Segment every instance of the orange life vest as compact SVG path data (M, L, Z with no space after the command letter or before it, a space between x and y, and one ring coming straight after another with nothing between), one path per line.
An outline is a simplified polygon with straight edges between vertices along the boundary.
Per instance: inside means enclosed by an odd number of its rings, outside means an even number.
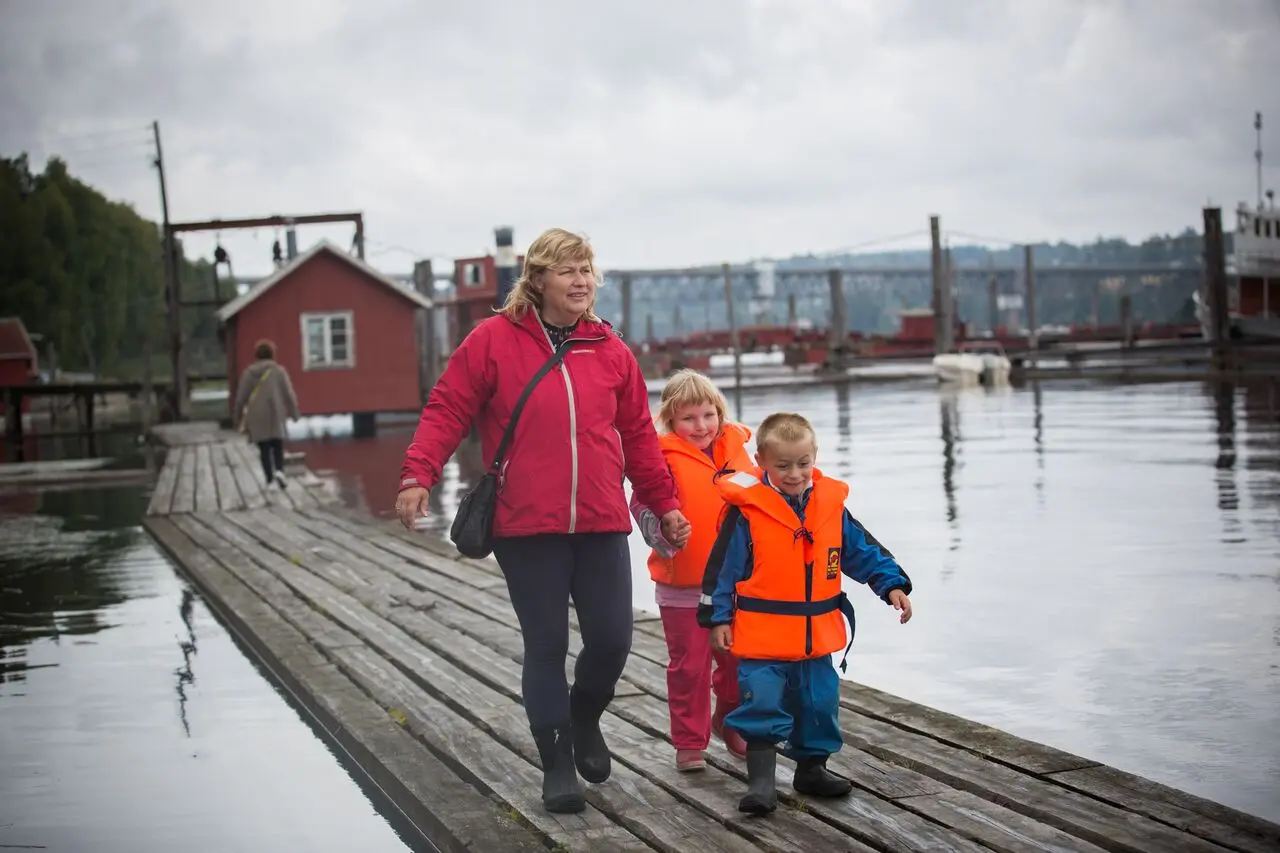
M673 433L660 434L659 441L665 459L673 475L682 512L691 524L690 538L685 547L669 558L664 558L652 550L647 562L651 577L657 582L679 587L701 587L707 563L726 510L725 502L714 482L717 473L750 470L754 464L744 449L752 431L744 425L730 422L725 424L721 434L712 446L713 458Z
M749 526L752 546L752 570L750 576L736 585L735 611L732 624L732 654L740 659L795 661L829 655L847 645L845 618L852 620L852 607L842 591L843 510L850 489L844 482L823 476L816 468L803 522L778 490L763 482L763 471L755 468L719 478L717 485L727 502L739 507Z

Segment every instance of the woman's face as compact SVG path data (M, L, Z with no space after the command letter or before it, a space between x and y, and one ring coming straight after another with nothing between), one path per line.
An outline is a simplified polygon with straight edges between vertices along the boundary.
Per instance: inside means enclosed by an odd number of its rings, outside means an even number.
M591 262L585 259L564 262L553 266L539 274L537 280L542 298L541 318L554 325L565 326L573 324L590 309L594 301L597 286Z

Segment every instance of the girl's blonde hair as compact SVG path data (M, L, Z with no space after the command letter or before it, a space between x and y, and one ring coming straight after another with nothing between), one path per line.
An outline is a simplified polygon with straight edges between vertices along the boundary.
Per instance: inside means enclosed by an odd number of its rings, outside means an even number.
M725 397L709 378L696 370L686 368L678 371L672 375L664 386L660 399L660 406L655 422L663 432L673 432L675 415L679 408L688 405L712 404L716 409L720 425L719 435L723 433L727 418L727 403Z
M530 245L525 255L522 273L510 292L499 312L514 320L520 321L529 311L540 312L542 305L542 296L533 283L540 274L562 263L588 261L591 265L597 288L601 282L593 251L586 237L560 228L551 228L539 235ZM594 313L595 296L583 317L590 322L599 322L600 318Z

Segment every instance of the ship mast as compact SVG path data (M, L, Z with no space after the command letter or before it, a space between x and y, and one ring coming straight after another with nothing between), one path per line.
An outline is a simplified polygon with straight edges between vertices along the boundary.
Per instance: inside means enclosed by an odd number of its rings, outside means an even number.
M1260 111L1255 113L1255 120L1254 125L1256 133L1256 144L1255 153L1256 167L1257 199L1258 211L1264 210L1263 203L1262 172L1262 116Z

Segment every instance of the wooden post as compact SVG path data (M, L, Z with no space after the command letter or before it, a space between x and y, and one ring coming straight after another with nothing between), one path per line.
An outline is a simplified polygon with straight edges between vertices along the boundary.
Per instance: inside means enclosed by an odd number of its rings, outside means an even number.
M654 326L652 313L646 313L646 341L651 344L653 344L655 340Z
M632 329L633 306L632 293L632 280L630 272L622 272L620 281L621 313L621 333L624 342L629 342Z
M189 404L188 383L183 348L181 320L180 273L177 262L176 242L169 215L166 179L158 121L153 121L152 126L155 149L154 164L158 172L162 209L162 229L165 266L167 324L172 375L170 386L171 400L171 411L175 420L186 420Z
M1215 370L1223 370L1226 366L1226 345L1230 332L1226 268L1220 208L1208 207L1203 209L1204 231L1204 260L1209 309L1211 313L1211 340L1213 347L1212 360Z
M930 215L932 297L931 304L934 321L934 347L935 355L947 352L943 328L943 319L945 300L943 259L940 238L940 226L939 215Z
M1025 307L1028 329L1028 349L1033 355L1038 349L1038 322L1036 312L1036 287L1033 254L1033 249L1032 245L1025 245L1024 250L1024 269Z
M953 284L954 269L951 250L948 245L943 252L943 289L940 300L942 308L941 315L934 321L941 327L943 347L943 352L951 352L955 347L955 302Z
M796 294L793 292L788 294L787 301L787 321L788 327L794 330L797 323L797 317Z
M829 330L829 343L828 364L843 366L847 335L847 313L842 269L830 269L828 273L831 324Z
M1121 295L1119 302L1119 308L1122 342L1122 347L1126 349L1132 348L1134 344L1133 324L1132 315L1132 300L1130 295Z
M94 424L95 420L95 395L91 387L84 395L84 421L87 440L87 450L90 457L97 456L96 438Z
M989 326L993 336L999 325L999 319L998 278L996 274L991 275L988 285L988 298Z
M738 332L735 320L732 284L732 273L730 264L726 262L722 264L723 280L731 347L733 356L735 389L736 417L740 420L742 416L742 381L741 348Z
M682 323L681 306L677 303L673 309L673 334L678 337L683 335Z
M437 381L438 361L434 299L434 277L431 259L415 262L413 273L414 288L421 295L432 301L432 307L417 310L415 318L418 338L419 374L421 404L425 405L431 390Z

